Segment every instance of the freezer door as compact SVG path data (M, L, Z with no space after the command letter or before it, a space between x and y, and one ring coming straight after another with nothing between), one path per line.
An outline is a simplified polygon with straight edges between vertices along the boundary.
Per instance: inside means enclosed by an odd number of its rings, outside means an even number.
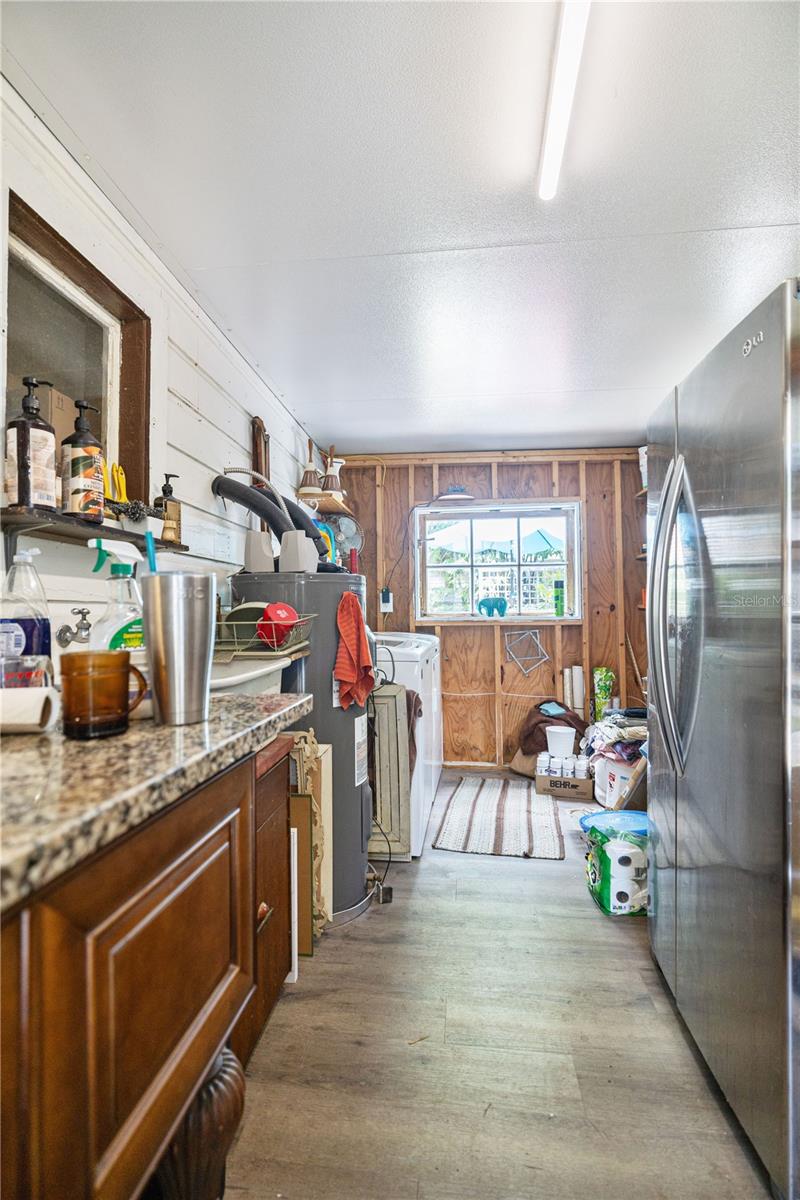
M677 565L679 636L676 707L693 726L677 788L677 1001L684 1019L725 1094L777 1184L787 1196L787 1101L783 739L784 735L782 667L785 339L788 291L784 287L773 294L711 353L678 390L678 451L684 465L684 508L676 514L677 540L684 558Z
M653 624L652 587L656 535L660 530L675 463L675 395L674 391L662 404L649 424L648 439L647 543L649 560L648 583L648 810L650 825L648 882L649 886L648 916L652 951L671 989L675 991L675 903L676 833L675 826L676 782L654 689L655 642L663 631L668 654L673 662L675 653L674 622L662 631L656 630ZM667 579L667 608L674 613L674 580Z

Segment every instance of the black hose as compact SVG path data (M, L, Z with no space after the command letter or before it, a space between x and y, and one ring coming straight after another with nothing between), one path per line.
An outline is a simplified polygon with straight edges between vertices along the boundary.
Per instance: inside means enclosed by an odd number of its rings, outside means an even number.
M219 475L212 481L212 493L238 503L265 521L279 541L284 532L292 532L295 527L280 509L276 503L269 499L268 494L264 491L236 481L224 475Z

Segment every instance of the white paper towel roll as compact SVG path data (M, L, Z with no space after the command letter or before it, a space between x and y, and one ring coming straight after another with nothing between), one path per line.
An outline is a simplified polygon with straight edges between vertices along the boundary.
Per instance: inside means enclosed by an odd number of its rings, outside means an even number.
M574 709L580 712L584 712L585 698L584 675L582 666L574 666L571 668L572 676L572 688Z
M56 725L61 713L60 693L54 688L32 688L21 688L0 689L0 731L4 734L29 733L40 733L50 731Z
M606 843L603 848L612 863L612 872L614 876L621 875L635 876L643 872L646 866L646 853L644 849L624 840L613 839Z

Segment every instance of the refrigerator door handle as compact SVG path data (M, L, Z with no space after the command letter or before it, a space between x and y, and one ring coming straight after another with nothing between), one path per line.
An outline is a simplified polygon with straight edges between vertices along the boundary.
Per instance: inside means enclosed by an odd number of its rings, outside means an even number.
M677 455L669 489L666 496L660 535L658 574L656 582L655 609L654 615L656 639L655 644L662 727L674 771L682 775L685 767L685 759L681 742L671 685L667 648L668 610L669 551L677 517L678 508L683 491L685 475L685 462L682 455Z
M672 459L668 465L665 474L659 507L656 515L648 565L648 581L646 615L649 670L649 687L653 697L655 711L667 754L673 771L677 769L671 732L667 722L666 677L663 672L666 661L666 590L665 579L667 559L664 546L663 531L665 527L665 517L672 496L676 471L676 460Z

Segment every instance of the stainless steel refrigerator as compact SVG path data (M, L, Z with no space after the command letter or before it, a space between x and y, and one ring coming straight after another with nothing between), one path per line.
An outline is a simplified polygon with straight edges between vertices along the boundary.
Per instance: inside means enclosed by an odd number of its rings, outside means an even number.
M650 897L649 921L652 949L689 1031L771 1176L776 1194L787 1200L800 1198L800 1056L800 494L800 302L796 280L783 283L668 396L651 422L648 437L648 565Z

